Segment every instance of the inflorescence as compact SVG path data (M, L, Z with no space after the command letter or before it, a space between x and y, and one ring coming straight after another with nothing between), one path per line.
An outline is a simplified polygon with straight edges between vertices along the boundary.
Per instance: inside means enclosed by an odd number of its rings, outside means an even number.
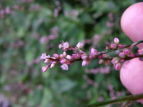
M82 61L82 66L85 66L90 64L93 59L99 59L99 64L101 64L103 63L107 65L111 63L113 64L115 69L118 70L121 68L123 62L130 59L137 57L143 57L143 49L138 49L137 55L132 52L132 48L142 42L143 42L143 40L141 41L136 42L130 45L125 45L119 44L119 40L118 38L114 38L114 43L109 46L106 46L106 50L102 52L100 52L97 50L93 48L91 49L89 54L88 54L81 49L84 47L84 44L80 42L74 47L73 47L67 42L63 42L57 46L64 51L63 52L62 54L53 54L52 58L50 55L46 55L46 53L43 53L40 58L40 59L44 59L44 63L46 63L48 64L44 67L42 67L42 71L45 72L50 68L52 68L58 63L60 63L63 70L67 70L69 69L68 66L73 64L74 62L78 61ZM118 50L118 54L116 57L112 57L108 54L111 52L115 51ZM66 52L70 50L73 51L73 54L69 55Z

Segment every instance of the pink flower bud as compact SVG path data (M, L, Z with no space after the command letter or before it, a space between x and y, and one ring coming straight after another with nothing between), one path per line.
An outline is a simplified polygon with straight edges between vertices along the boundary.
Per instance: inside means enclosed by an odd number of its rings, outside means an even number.
M83 60L82 65L83 66L89 65L91 61L89 60Z
M63 57L66 57L67 53L66 55L66 52L63 52Z
M124 49L123 52L127 55L131 55L131 50L127 49Z
M138 50L139 55L143 55L143 48L141 49Z
M42 67L42 71L45 72L48 70L49 66L50 65L46 65L48 66Z
M75 59L79 59L81 57L80 54L76 53L78 54L72 54L72 57Z
M63 58L60 60L60 64L61 63L63 64L67 62L67 59Z
M68 55L65 57L68 59L72 59L72 56Z
M110 45L111 49L116 49L117 47L117 45L116 44L112 44Z
M52 63L50 66L50 68L53 68L55 65L55 63Z
M92 48L91 51L91 53L97 53L98 51L96 49Z
M57 54L53 54L53 56L55 59L59 59L61 57Z
M64 70L68 70L68 65L66 64L64 64L60 67Z
M118 63L114 65L114 66L116 70L120 70L121 68L121 63Z
M43 59L50 58L49 54L47 57L46 53L43 53L40 58L41 59Z
M80 42L76 45L79 49L83 48L84 44Z
M119 59L120 58L116 57L111 60L112 64L117 64L119 61Z
M49 59L45 59L44 63L50 63L51 60Z
M60 44L58 45L59 49L62 49L64 47L62 46L64 45Z
M125 58L126 56L124 52L120 52L119 55L120 58Z
M88 58L87 54L82 54L81 57L83 60L87 59Z
M64 42L62 43L63 45L64 50L68 49L70 46L68 42Z
M115 44L119 44L119 39L118 38L114 38L114 42Z

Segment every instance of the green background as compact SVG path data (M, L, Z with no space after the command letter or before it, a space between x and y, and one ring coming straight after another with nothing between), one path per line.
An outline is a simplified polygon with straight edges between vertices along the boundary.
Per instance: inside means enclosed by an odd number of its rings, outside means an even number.
M81 67L81 62L77 62L70 66L68 71L63 71L60 64L44 73L43 73L41 69L45 64L39 58L41 54L45 52L50 55L57 53L59 54L63 52L58 48L58 44L62 41L68 41L73 47L79 42L85 42L85 46L83 50L87 52L93 47L98 49L99 51L103 51L106 45L113 42L114 37L118 37L121 44L128 44L132 42L125 35L122 31L120 25L120 19L122 14L126 8L135 3L140 1L138 0L58 0L36 0L32 1L28 0L1 0L0 3L0 97L2 96L4 99L10 101L13 107L81 107L100 101L104 101L113 99L130 94L124 87L121 83L119 77L119 71L114 70L114 68L110 65L106 66L102 64L98 66L98 60L94 60L91 64L85 67ZM130 107L141 107L141 105L134 102ZM123 103L107 106L110 107L121 107ZM96 69L99 73L89 73L86 71L91 71ZM106 70L110 73L105 73ZM9 8L10 14L8 11Z

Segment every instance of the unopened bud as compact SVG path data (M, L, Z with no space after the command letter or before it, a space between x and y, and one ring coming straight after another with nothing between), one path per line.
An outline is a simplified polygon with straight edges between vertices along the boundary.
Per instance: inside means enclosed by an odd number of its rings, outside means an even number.
M119 59L120 58L116 57L111 60L112 64L117 64L119 61Z
M96 49L92 48L91 51L91 53L97 53L98 51Z
M123 52L127 55L131 55L131 50L129 49L124 49Z
M116 70L120 70L121 68L121 63L118 63L114 65L114 66Z
M119 55L120 58L125 58L126 56L124 52L120 52Z
M62 49L64 47L62 46L64 45L60 44L58 45L59 49Z
M80 50L84 45L84 44L80 42L76 45Z
M81 57L83 60L87 59L89 57L85 54L82 54Z
M138 50L139 55L143 55L143 48L141 49Z
M50 66L50 68L53 68L55 65L55 63L52 63Z
M117 47L117 45L115 44L111 44L110 47L112 49L116 49Z
M59 55L57 54L53 54L53 57L56 59L60 58L59 57Z
M72 59L72 56L68 55L65 57L68 59Z
M63 58L60 60L60 64L61 63L63 64L67 62L67 59Z
M66 52L63 52L63 57L66 57L67 53L66 55Z
M119 44L119 39L118 38L114 38L114 42L115 44Z
M89 60L83 60L82 65L83 66L89 65L91 61Z
M49 66L50 65L46 65L48 66L42 67L42 71L45 72L48 70Z

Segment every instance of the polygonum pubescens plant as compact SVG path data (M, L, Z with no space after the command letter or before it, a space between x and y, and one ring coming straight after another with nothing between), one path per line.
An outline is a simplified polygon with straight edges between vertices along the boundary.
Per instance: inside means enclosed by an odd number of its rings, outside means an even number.
M62 54L58 54L56 53L51 56L50 55L46 55L46 53L43 53L40 58L40 59L44 59L44 63L48 64L44 67L42 67L42 71L45 72L50 68L52 68L58 63L60 63L63 70L67 70L69 69L68 66L73 64L74 62L78 61L82 61L82 66L85 66L90 64L92 60L97 59L99 59L99 64L105 63L103 64L107 65L111 62L116 70L120 70L122 63L133 58L138 57L143 57L143 49L138 49L137 53L134 54L131 49L140 43L143 42L143 40L136 42L133 43L129 45L123 45L118 43L120 42L118 38L114 38L114 43L110 44L110 46L106 46L106 47L105 51L99 52L97 49L91 48L90 53L87 53L82 50L82 49L84 46L84 44L80 42L74 47L73 47L67 42L63 42L57 46L64 51L63 52ZM110 56L109 53L114 51L118 50L118 55L114 57ZM71 55L67 54L67 50L68 52L69 50L73 52Z

